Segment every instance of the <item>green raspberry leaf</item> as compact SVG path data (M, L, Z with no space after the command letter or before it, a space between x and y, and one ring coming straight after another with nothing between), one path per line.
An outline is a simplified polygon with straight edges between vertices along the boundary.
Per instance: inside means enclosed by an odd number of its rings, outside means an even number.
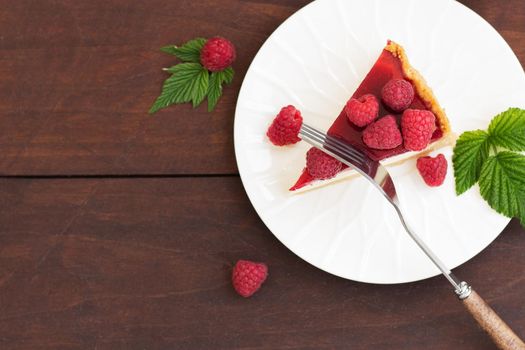
M520 206L519 217L520 222L523 228L525 228L525 204L524 204Z
M172 55L176 55L176 52L177 46L173 45L167 45L169 46L165 46L160 49L161 51Z
M203 68L199 74L196 82L192 96L193 108L197 107L204 99L208 93L209 79L210 74L207 70Z
M210 81L208 91L208 110L209 112L213 111L218 101L222 94L222 83L230 84L232 82L234 75L234 71L231 66L221 71L211 73L210 77Z
M193 72L196 72L201 70L204 68L198 63L181 63L174 66L164 69L166 71L172 74L179 74L177 73L186 74Z
M494 117L489 126L488 131L491 143L497 146L503 147L509 150L516 151L525 151L525 110L517 108L511 108L506 111Z
M487 132L480 130L464 132L459 138L454 149L454 153L452 158L454 171L456 192L458 196L463 193L473 186L479 179L482 166L489 154L489 136Z
M222 71L223 75L223 82L227 83L225 84L229 84L232 82L234 75L234 71L232 67L228 67Z
M174 55L182 61L185 62L192 62L196 63L200 62L200 53L202 48L206 42L206 39L202 38L197 38L187 42L179 47L172 45L166 46L160 49L163 52Z
M520 217L523 224L525 220L523 216L525 212L525 156L517 153L506 151L502 151L495 155L489 157L483 165L479 179L480 191L482 196L494 210L508 217Z
M183 103L193 101L194 105L198 105L203 99L202 92L207 90L204 87L209 79L207 78L208 72L199 63L182 63L167 69L173 75L165 80L161 94L156 100L150 109L148 113L154 113L163 108L176 103Z
M223 72L222 71L218 72L214 72L210 75L210 79L208 89L208 110L209 112L213 111L222 93Z

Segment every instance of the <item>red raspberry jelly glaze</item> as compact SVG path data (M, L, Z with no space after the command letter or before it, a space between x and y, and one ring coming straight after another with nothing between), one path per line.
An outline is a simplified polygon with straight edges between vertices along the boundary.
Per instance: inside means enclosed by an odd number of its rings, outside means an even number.
M351 97L358 98L366 94L373 94L378 98L379 104L379 117L389 114L395 117L399 126L402 112L395 112L389 109L381 100L381 91L384 85L392 79L406 79L403 72L400 60L388 50L383 51L374 65L355 92ZM393 149L385 150L372 149L366 146L362 140L362 133L364 129L354 125L349 121L343 107L343 109L328 131L329 135L340 138L362 150L371 158L379 161L397 155L408 152L405 148L401 145ZM290 190L292 191L303 187L314 180L307 171L303 171L296 183ZM428 110L429 108L419 95L415 89L415 95L413 100L408 108L413 109L421 109ZM440 138L443 134L439 124L436 124L436 129L431 139L431 142ZM343 169L347 167L343 164Z

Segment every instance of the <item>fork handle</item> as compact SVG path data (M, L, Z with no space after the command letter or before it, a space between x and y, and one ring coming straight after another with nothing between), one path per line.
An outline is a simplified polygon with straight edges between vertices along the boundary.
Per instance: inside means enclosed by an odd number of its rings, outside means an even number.
M482 298L473 290L472 290L469 296L462 300L463 304L479 325L492 339L499 349L506 350L525 350L525 344Z

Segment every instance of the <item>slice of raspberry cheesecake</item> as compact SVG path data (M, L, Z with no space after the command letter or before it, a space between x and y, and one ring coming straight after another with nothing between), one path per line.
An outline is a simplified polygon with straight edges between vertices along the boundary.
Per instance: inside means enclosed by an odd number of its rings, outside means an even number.
M373 159L388 165L455 143L455 137L451 131L450 124L444 111L437 101L433 93L419 72L411 66L403 48L393 41L389 41L373 66L345 106L328 131L329 135L342 139L360 149ZM355 172L327 155L311 151L307 153L306 165L298 179L289 190L297 192L314 188L355 175ZM284 107L280 114L281 128L285 120L290 125L294 125L294 132L299 129L302 118L299 112L292 106ZM272 126L268 133L271 141L275 133L275 121L272 130ZM298 142L291 136L287 136L293 139L291 143Z

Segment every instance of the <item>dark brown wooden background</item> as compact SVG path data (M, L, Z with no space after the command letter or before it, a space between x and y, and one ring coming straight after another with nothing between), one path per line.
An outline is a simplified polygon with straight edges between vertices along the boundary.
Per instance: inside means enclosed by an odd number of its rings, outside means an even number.
M492 345L464 311L442 277L404 285L384 286L361 284L337 278L308 265L281 245L260 221L244 193L235 164L232 137L234 108L238 91L247 67L263 42L279 24L309 0L199 0L0 0L0 349L448 349L493 349ZM151 117L146 113L166 76L159 70L173 60L157 50L165 44L180 43L197 36L209 37L218 34L230 38L238 47L237 75L213 114L184 105L171 108ZM467 278L520 335L525 337L525 234L514 220L502 235L480 255L456 270L458 275ZM525 64L525 1L470 0L463 2L485 18L504 36L521 60ZM259 293L248 301L234 294L229 281L231 265L240 257L268 262L271 276Z

